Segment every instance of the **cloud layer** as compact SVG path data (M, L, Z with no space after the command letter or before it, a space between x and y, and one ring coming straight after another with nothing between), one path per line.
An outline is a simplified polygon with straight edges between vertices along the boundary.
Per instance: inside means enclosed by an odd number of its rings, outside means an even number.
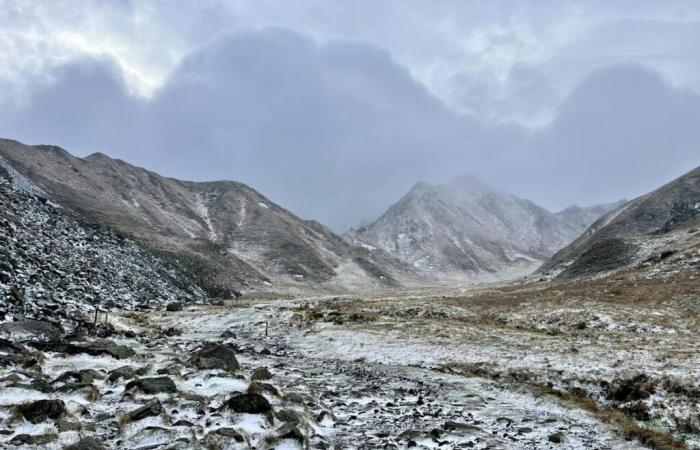
M608 3L571 10L554 1L548 8L509 8L508 2L489 2L463 40L456 39L455 20L474 11L465 2L443 3L432 15L419 0L401 9L389 5L370 13L370 3L356 2L329 9L322 5L308 17L283 6L276 9L263 2L251 9L241 3L202 2L198 13L187 15L188 2L161 18L162 4L125 1L83 10L60 20L72 26L96 18L108 31L91 28L81 37L98 36L87 51L70 53L70 34L60 33L54 60L45 60L19 84L8 77L0 82L22 95L0 99L0 135L35 143L54 143L83 155L99 151L184 180L235 179L248 183L301 216L318 219L339 230L375 217L419 180L441 182L468 171L501 188L556 209L575 203L588 204L638 195L700 164L700 99L693 86L698 73L691 57L700 48L678 37L693 37L692 7L677 2L685 23L671 10L658 11L652 5L639 8L634 20L615 23ZM408 28L423 14L427 23L440 23L440 33L418 32L413 52L403 41ZM41 32L49 7L32 9L33 19L18 6L4 11ZM135 40L123 39L104 17L118 16L123 27L160 41L145 39L141 52ZM134 89L136 74L152 75L157 85L145 98ZM382 23L390 17L397 23L396 33L372 34L372 20ZM427 75L419 69L432 49L439 49L431 64L441 75ZM580 15L597 18L596 37L580 28ZM274 22L304 27L305 33L282 27L252 28ZM537 33L537 26L553 20L560 25ZM602 57L601 39L609 43L606 58ZM364 42L346 39L352 35L371 38ZM463 59L479 54L471 67ZM124 44L110 52L111 40ZM644 32L653 29L654 46ZM340 37L332 40L328 26Z

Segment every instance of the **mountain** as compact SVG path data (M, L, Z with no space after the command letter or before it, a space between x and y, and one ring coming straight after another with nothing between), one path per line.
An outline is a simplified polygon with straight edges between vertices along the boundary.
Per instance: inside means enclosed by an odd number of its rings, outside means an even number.
M352 246L318 222L302 220L244 184L231 181L191 182L168 178L99 153L79 158L56 146L31 146L8 140L0 140L0 154L19 172L46 191L52 200L83 218L112 228L160 253L176 257L192 266L211 295L234 295L237 291L274 285L287 287L320 286L330 289L356 287L397 286L402 278L414 276L411 268L382 252L373 252Z
M700 167L652 192L637 198L602 217L590 226L580 237L558 252L541 267L540 271L556 274L560 279L566 279L598 275L635 265L652 265L666 260L682 264L695 264L699 262L700 235L697 231L700 226Z
M628 200L621 200L616 202L585 207L574 205L554 214L567 224L577 230L579 235L585 231L589 226L604 215L626 204Z
M606 211L609 206L586 208L573 207L556 214L552 213L530 201L494 189L473 176L465 175L448 184L438 185L419 183L371 225L346 232L345 237L349 242L372 249L379 248L423 271L445 278L484 280L498 280L516 277L529 273L558 250L573 240L596 218L599 211Z

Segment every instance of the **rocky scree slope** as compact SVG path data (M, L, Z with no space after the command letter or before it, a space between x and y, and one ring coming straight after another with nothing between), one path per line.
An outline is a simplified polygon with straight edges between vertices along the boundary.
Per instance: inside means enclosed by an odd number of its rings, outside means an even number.
M110 230L80 221L58 205L50 201L42 190L16 172L6 161L0 157L0 300L0 328L6 331L23 332L22 320L47 320L59 329L73 330L93 324L95 306L105 309L111 306L127 309L145 308L170 302L192 302L203 299L205 294L185 267L176 261L163 258L146 251L128 239Z
M417 184L398 202L392 206L378 219L368 226L346 232L345 237L351 242L371 249L379 248L423 271L442 277L462 279L466 276L478 280L498 280L512 278L529 273L555 252L576 238L596 217L616 205L603 205L592 208L573 207L559 213L554 214L528 200L495 190L472 176L463 176L450 183L442 185Z
M652 192L635 199L624 206L605 215L595 222L576 240L558 252L540 268L540 272L550 275L556 275L560 280L601 275L627 267L671 265L677 268L688 266L700 266L700 175L699 167Z
M157 250L186 259L198 268L208 290L212 295L231 296L242 290L259 288L273 284L288 286L310 285L337 288L399 285L401 279L416 276L411 268L384 253L353 247L318 222L302 220L246 185L234 181L190 182L168 178L97 153L81 159L56 146L28 146L11 140L0 140L0 155L10 161L17 170L47 191L56 202L89 219L113 228Z

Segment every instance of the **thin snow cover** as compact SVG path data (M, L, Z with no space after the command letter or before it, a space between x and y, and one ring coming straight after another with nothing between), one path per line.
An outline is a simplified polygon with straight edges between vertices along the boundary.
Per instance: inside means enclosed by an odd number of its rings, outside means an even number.
M207 397L233 392L243 392L248 388L248 383L239 379L222 377L218 376L224 373L220 371L201 371L185 380L176 382L178 389L190 393Z
M267 203L260 201L256 203L258 204L258 206L265 209L270 209L270 207Z
M361 241L358 241L359 245L363 248L370 251L373 251L377 249L378 248L374 246Z
M213 225L210 217L209 208L208 201L209 203L209 195L206 193L201 193L195 197L195 210L205 223L207 228L207 234L210 241L215 242L217 238L215 229Z

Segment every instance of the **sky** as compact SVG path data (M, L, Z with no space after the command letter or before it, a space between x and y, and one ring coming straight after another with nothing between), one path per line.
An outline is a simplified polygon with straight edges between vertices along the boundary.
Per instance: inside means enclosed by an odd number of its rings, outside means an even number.
M0 0L0 136L32 144L57 144L80 156L99 151L165 175L190 180L234 179L246 183L303 218L316 219L339 231L371 221L420 181L442 183L467 172L500 189L531 200L551 210L618 200L644 194L700 164L700 1L589 0L277 0L111 0Z

